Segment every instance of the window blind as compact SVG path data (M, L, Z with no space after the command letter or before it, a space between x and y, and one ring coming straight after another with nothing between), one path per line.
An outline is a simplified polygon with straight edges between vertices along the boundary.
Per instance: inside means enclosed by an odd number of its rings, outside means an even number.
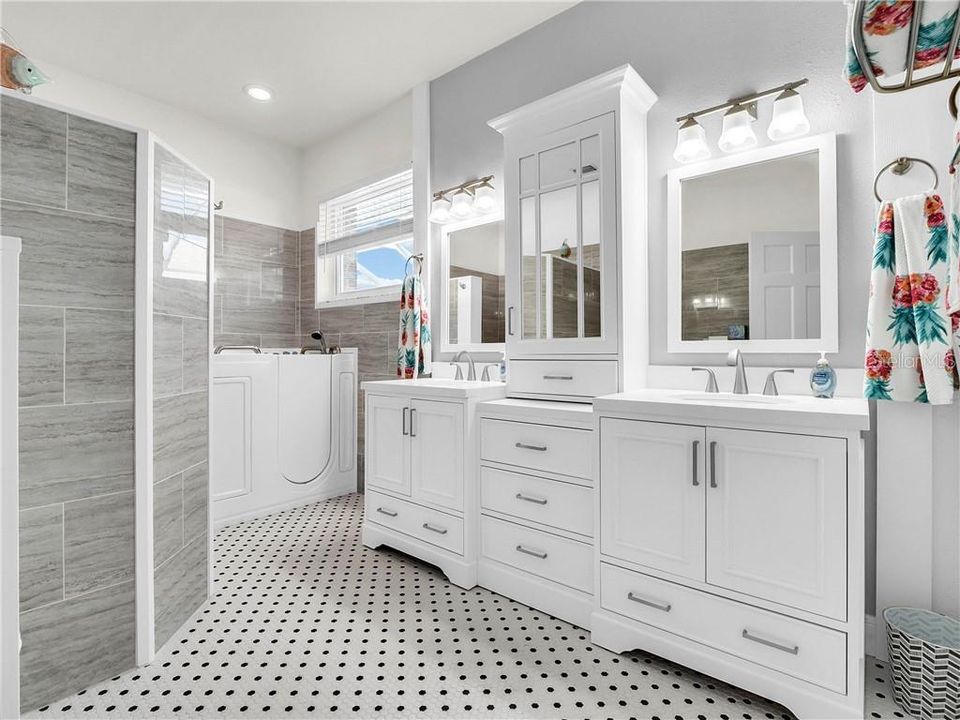
M320 219L317 229L317 245L320 253L335 254L354 248L388 241L413 234L413 205L412 168L328 201L320 205Z

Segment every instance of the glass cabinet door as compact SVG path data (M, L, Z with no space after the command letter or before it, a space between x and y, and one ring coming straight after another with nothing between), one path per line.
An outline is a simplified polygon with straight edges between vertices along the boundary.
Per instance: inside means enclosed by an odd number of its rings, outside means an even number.
M604 278L604 243L615 243L615 212L613 115L609 114L579 124L543 138L517 159L520 250L519 336L525 342L600 340L613 331L606 329L602 302L604 293L616 278Z

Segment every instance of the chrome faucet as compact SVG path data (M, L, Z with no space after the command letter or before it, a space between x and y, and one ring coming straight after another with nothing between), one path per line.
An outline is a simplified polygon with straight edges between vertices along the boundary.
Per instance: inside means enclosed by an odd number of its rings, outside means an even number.
M740 351L738 347L729 352L727 359L727 366L735 366L735 379L733 391L734 394L749 394L742 353Z
M463 350L454 355L453 363L458 363L465 358L468 363L468 373L467 380L472 381L477 380L474 361L467 351ZM455 380L463 380L463 375L462 370L460 366L456 364L456 371Z

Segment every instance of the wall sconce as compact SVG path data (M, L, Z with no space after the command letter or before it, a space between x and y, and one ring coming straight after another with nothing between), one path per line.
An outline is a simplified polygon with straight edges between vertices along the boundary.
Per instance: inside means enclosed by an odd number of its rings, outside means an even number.
M495 212L499 208L494 187L490 183L494 176L490 175L463 183L434 193L429 218L430 222L441 224L452 220L462 220L474 216L483 215Z
M704 160L711 156L704 129L697 121L698 118L724 111L722 132L718 141L719 148L726 153L741 151L756 146L757 138L752 126L757 117L757 101L767 97L777 95L773 108L773 117L767 131L770 140L778 141L801 136L809 131L811 125L805 114L802 99L796 89L808 83L808 79L804 78L774 88L732 99L723 103L676 118L680 124L674 157L678 162L686 163Z

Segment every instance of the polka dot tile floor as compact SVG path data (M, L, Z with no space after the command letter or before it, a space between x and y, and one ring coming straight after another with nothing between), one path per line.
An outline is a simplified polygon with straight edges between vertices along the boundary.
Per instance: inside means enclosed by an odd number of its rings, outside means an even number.
M667 661L641 652L618 656L590 644L588 632L481 588L465 591L449 584L437 570L389 550L370 551L361 545L362 495L349 495L228 527L215 537L215 595L157 655L155 661L34 712L27 717L338 718L408 717L429 718L660 718L664 720L792 718L783 707ZM884 666L870 661L867 704L868 718L907 717L890 701Z

